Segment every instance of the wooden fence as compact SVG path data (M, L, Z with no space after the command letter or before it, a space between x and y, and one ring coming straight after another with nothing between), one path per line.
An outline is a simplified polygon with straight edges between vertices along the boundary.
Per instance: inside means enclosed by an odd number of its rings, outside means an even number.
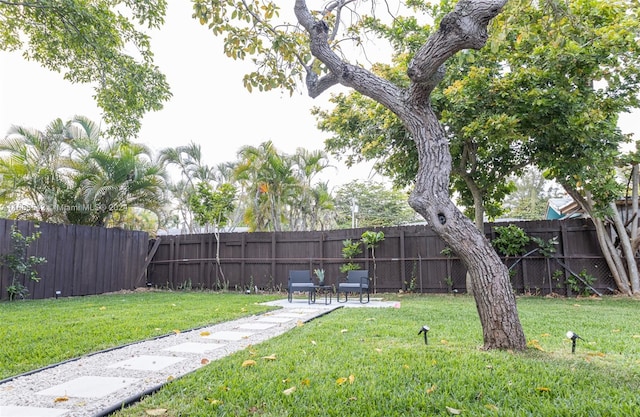
M342 257L343 240L357 241L366 229L352 229L319 232L290 232L226 233L220 235L220 269L216 264L216 240L213 234L163 236L148 271L149 283L158 287L247 290L285 290L289 269L325 269L325 283L333 286L346 275L340 272L340 266L346 262ZM536 253L520 260L516 258L503 260L513 268L512 284L517 292L543 294L571 294L570 281L579 281L584 274L595 277L592 288L601 293L612 293L615 287L608 268L599 248L593 225L590 220L577 219L562 221L544 221L515 223L528 233L546 241L555 237L558 241L556 254L550 260ZM384 232L385 240L375 249L376 291L382 292L403 290L424 293L466 292L466 270L461 261L445 250L445 243L425 225L376 229ZM363 253L355 261L361 268L368 269L373 278L374 263L369 251L363 248ZM508 225L504 223L486 224L485 232L488 238L494 239L496 227Z
M38 283L30 281L25 283L31 299L38 299L55 297L57 292L62 296L76 296L98 294L144 286L146 281L146 266L145 259L148 253L149 237L146 232L83 226L40 223L39 226L31 222L0 219L0 254L10 253L12 247L11 236L11 229L14 223L25 237L37 231L42 234L30 247L28 254L45 258L47 262L36 267L41 279ZM0 299L4 300L8 298L7 287L12 283L12 273L5 265L0 270Z

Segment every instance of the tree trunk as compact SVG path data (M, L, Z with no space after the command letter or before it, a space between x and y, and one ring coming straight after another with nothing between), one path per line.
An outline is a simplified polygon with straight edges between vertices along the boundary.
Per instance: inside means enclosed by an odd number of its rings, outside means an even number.
M632 291L629 282L629 278L620 254L616 248L608 231L603 222L597 215L589 196L583 197L577 190L573 189L566 184L562 184L565 190L580 206L585 213L589 214L596 228L596 235L608 266L619 291L626 295L631 295ZM628 236L625 232L622 237L628 239Z
M415 188L409 200L412 207L425 218L431 227L464 262L471 277L472 288L483 329L484 347L488 349L499 348L522 350L526 348L526 340L518 316L515 298L511 285L507 267L503 264L491 244L472 222L458 210L449 197L449 177L450 155L445 135L434 113L428 108L424 118L418 118L407 125L415 138L420 162Z
M637 263L634 256L632 249L631 241L616 206L616 203L612 201L609 206L612 211L612 216L615 230L618 236L625 261L626 261L631 291L633 295L640 293L640 280Z

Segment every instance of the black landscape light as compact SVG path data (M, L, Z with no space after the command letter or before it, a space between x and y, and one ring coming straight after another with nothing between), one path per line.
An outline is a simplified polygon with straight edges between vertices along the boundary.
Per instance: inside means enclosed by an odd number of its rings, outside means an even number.
M421 329L418 334L419 335L423 333L424 333L424 336L425 344L428 344L428 335L427 337L428 332L430 329L427 325L423 325Z
M578 339L585 340L575 333L571 331L568 331L566 334L567 338L571 339L572 341L572 353L575 353L576 344L576 340Z

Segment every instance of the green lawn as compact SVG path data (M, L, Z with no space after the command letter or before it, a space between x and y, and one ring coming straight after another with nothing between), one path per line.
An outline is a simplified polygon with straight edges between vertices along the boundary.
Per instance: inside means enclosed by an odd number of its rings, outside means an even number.
M132 342L168 334L176 330L184 330L235 319L240 317L264 312L272 309L259 303L277 298L273 296L261 296L238 294L220 294L205 292L142 292L135 293L39 300L29 300L0 303L0 380L9 377L89 353Z
M640 325L637 319L639 302L625 299L554 299L524 298L519 300L519 309L530 347L526 352L483 351L480 327L472 298L463 297L403 297L400 309L340 309L283 335L211 363L194 373L172 382L159 392L116 415L140 417L155 413L166 416L446 416L459 414L474 416L640 416ZM577 352L571 355L571 343L565 336L570 329L587 339L578 341ZM418 331L424 323L430 326L428 346ZM256 362L251 366L242 366L248 359Z
M640 322L637 318L640 301L620 298L590 299L520 298L517 303L530 348L525 352L483 351L481 330L473 300L464 296L400 296L401 308L379 309L339 309L273 339L214 361L193 373L176 380L142 402L120 412L119 416L353 416L496 416L640 416ZM160 292L69 299L0 303L2 370L8 376L83 353L119 344L264 311L265 307L256 304L274 296L201 293L166 293ZM575 355L571 353L571 342L565 336L569 329L581 335ZM424 323L430 327L428 346L418 332Z

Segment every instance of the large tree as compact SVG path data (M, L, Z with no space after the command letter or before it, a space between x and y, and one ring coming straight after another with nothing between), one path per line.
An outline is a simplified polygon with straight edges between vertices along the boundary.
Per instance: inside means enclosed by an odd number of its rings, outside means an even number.
M166 10L166 0L154 0L120 1L100 0L82 1L36 0L32 1L12 0L0 0L0 50L21 52L26 59L36 61L49 70L63 73L64 78L74 83L88 83L94 86L96 104L103 109L104 120L108 123L110 135L121 138L135 136L141 127L140 121L145 113L159 110L171 95L165 77L154 64L149 35L144 32L144 27L151 29L158 28L163 24Z
M620 291L624 293L638 292L640 284L631 241L638 226L628 229L610 203L622 194L622 185L616 181L615 168L619 163L619 147L625 140L616 127L618 114L638 106L638 92L640 84L640 48L637 42L640 32L636 2L624 1L612 3L600 0L573 0L566 2L535 2L512 0L492 25L491 47L459 54L452 59L441 89L434 90L434 108L440 113L448 134L453 161L453 183L462 204L475 206L476 223L480 226L483 209L491 217L511 185L504 180L527 163L535 164L550 178L557 179L594 219L602 248ZM335 152L349 152L363 158L381 157L380 166L397 179L406 181L415 166L406 159L417 158L406 144L404 127L377 104L362 99L358 93L335 98L336 107L331 113L321 112L321 126L336 133L326 144ZM382 70L403 82L399 71L405 63L404 55L428 29L395 19L389 27L376 21L367 25L392 40L398 53L395 66ZM450 7L448 1L441 1L442 11ZM616 236L610 236L607 223L611 224ZM435 17L442 14L434 7Z
M275 3L217 2L196 1L194 5L195 15L203 24L208 24L214 33L224 33L228 36L225 45L228 55L241 58L249 54L257 54L258 69L247 77L248 82L264 89L280 87L291 88L303 72L310 97L317 97L334 86L341 85L353 89L385 106L398 116L414 141L418 155L419 166L413 191L409 200L412 207L423 216L430 226L464 261L472 277L477 307L482 325L485 348L525 349L526 344L507 270L488 241L469 219L460 212L450 198L449 181L452 161L446 134L430 104L430 95L443 77L445 62L461 50L482 48L487 40L487 25L501 10L507 0L482 1L462 0L441 21L439 27L415 53L407 69L409 84L404 88L347 60L335 50L341 46L336 38L343 22L343 14L353 12L349 17L356 19L364 16L349 8L358 6L351 0L339 0L328 3L324 10L310 10L304 0L296 0L294 10L297 21L304 29L303 33L293 31L294 25L278 25L271 19L279 14Z
M577 0L539 4L517 0L509 3L510 12L497 18L497 31L493 47L503 51L505 70L500 82L497 106L511 110L519 119L518 128L530 137L534 163L550 178L555 179L590 215L596 226L601 247L620 292L627 294L640 294L640 278L628 231L615 206L615 201L622 196L624 188L617 178L616 167L621 161L620 147L628 138L617 129L618 114L639 106L640 76L640 27L638 2L631 0L612 2L597 0Z

